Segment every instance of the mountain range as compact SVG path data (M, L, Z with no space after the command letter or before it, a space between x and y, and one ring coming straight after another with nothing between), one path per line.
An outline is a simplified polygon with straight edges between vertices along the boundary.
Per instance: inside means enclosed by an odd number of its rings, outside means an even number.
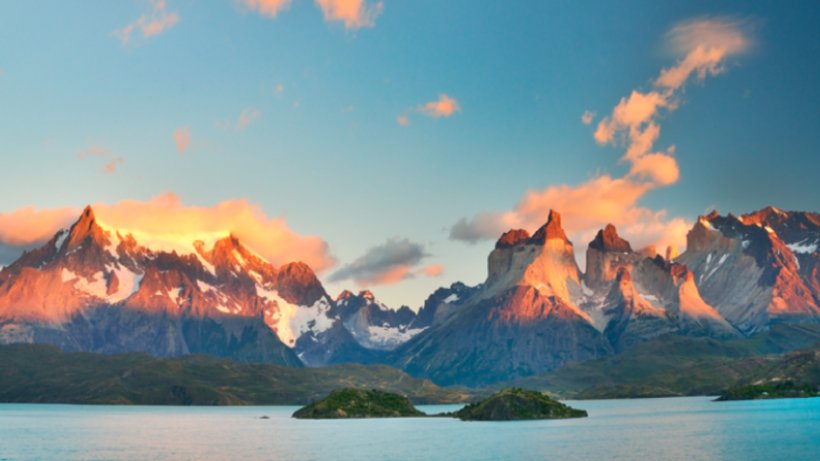
M0 272L0 343L46 343L64 350L107 353L146 352L159 357L175 357L195 353L215 355L241 361L300 367L348 362L388 364L441 385L459 384L480 386L534 376L575 363L616 355L645 342L668 336L736 340L758 335L778 324L817 323L820 318L820 215L808 212L787 212L771 207L740 216L713 213L699 218L688 234L686 251L677 256L670 250L662 257L652 248L636 250L609 224L587 245L585 272L577 266L574 244L567 238L558 212L551 211L546 223L533 233L517 228L502 234L489 255L486 281L473 287L457 282L434 291L416 312L405 305L397 310L382 304L369 290L330 297L311 268L297 261L276 268L231 234L157 235L113 227L99 221L89 206L71 227L59 231L44 246L27 252Z

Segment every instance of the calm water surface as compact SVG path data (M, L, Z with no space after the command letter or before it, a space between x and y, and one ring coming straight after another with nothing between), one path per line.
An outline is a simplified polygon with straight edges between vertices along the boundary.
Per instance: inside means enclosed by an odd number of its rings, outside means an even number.
M703 397L681 398L568 402L574 406L588 410L590 417L582 419L526 422L465 422L443 418L421 418L335 421L306 421L289 418L296 407L143 407L0 404L0 460L314 460L564 460L820 460L820 398L717 403ZM428 413L459 408L455 406L421 406Z

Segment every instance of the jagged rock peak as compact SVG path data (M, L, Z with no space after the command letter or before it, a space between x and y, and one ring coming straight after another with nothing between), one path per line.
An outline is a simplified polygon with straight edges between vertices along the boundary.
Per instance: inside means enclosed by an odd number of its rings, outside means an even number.
M71 228L66 247L68 249L73 249L82 244L88 238L97 242L103 242L107 240L104 235L104 232L97 223L93 209L89 206L86 206L79 218Z
M530 243L537 244L544 244L547 240L558 239L568 241L565 233L562 227L560 214L554 210L550 210L547 223L537 230L535 234L530 239Z
M367 290L361 290L358 295L360 297L366 300L373 301L375 300L375 296L371 291Z
M339 302L347 300L348 300L356 295L350 291L346 289L339 293L340 294L336 297L336 301Z
M590 242L589 247L600 251L613 252L631 252L632 250L631 246L628 241L625 240L619 236L615 227L611 224L607 224L604 229L599 230L595 238Z
M522 229L513 229L506 232L500 237L495 246L497 249L513 247L514 246L529 241L531 235L526 230Z

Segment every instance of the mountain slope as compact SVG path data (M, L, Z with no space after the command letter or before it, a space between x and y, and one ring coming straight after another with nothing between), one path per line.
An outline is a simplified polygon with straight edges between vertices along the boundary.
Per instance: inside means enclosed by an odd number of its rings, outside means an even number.
M747 338L721 340L705 337L685 337L674 335L665 335L638 344L620 354L571 365L536 376L497 386L501 387L511 385L550 392L566 398L616 398L682 395L715 395L728 387L771 377L794 377L802 372L791 373L790 358L808 353L812 355L817 370L817 354L820 337L820 325L799 325L777 324L769 330Z
M265 364L248 364L202 355L193 355L177 358L158 358L143 354L104 355L85 353L64 353L50 346L41 345L15 344L0 347L0 398L0 402L25 402L94 404L209 405L287 405L304 404L324 396L334 389L346 386L379 389L408 395L415 403L442 403L463 401L470 396L467 392L440 388L427 381L415 379L400 371L386 366L338 365L320 368L296 368Z
M705 301L716 308L729 321L744 333L749 334L766 329L772 322L789 321L816 321L820 316L820 309L810 287L819 283L810 258L816 259L816 247L807 257L803 273L798 266L800 262L790 247L773 228L765 223L767 213L738 217L731 214L724 217L714 212L707 216L701 217L687 236L687 250L675 260L688 266L693 271L697 285Z
M277 269L246 248L231 234L183 235L153 235L112 228L98 221L89 206L71 228L59 232L44 246L25 254L0 273L0 343L31 342L54 344L68 351L117 352L144 351L159 356L175 356L191 353L206 353L244 360L302 366L293 349L298 338L307 335L319 335L333 327L334 319L328 316L331 301L312 271L302 263L289 264Z
M561 227L559 214L551 212L547 223L532 236L522 230L510 231L501 236L489 258L487 280L466 299L459 299L456 309L395 351L390 358L392 363L414 375L429 377L439 384L461 383L471 385L481 385L512 377L532 375L570 363L611 353L611 348L605 337L589 324L589 316L571 301L581 293L581 274L575 262L572 246Z

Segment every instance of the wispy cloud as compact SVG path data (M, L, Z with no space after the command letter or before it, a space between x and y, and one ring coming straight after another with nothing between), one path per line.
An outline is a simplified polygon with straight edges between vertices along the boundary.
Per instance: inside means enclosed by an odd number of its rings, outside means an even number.
M125 163L125 158L121 156L115 156L109 148L99 144L92 144L90 147L77 153L78 159L95 158L104 160L105 162L102 166L102 172L109 174L116 172L121 165Z
M133 32L137 30L141 32L144 38L149 38L157 35L171 28L178 23L180 19L178 14L174 12L167 12L166 0L147 0L151 8L150 14L141 16L133 22L114 32L115 36L120 40L123 46L128 45L130 43Z
M677 95L688 81L720 73L727 57L738 54L746 49L749 40L736 21L711 19L684 22L672 28L666 37L667 45L681 56L676 65L662 70L649 91L635 90L619 101L610 114L600 119L593 137L601 145L616 145L626 149L620 160L630 165L629 173L622 177L613 177L607 174L599 175L579 185L555 185L542 190L529 190L512 210L500 212L486 212L469 219L462 218L451 229L450 238L471 242L495 238L502 232L511 228L535 229L545 221L550 207L561 212L564 224L571 236L585 244L604 224L613 223L639 247L647 244L680 246L684 241L688 225L684 219L669 217L666 210L654 210L639 205L640 200L651 190L676 183L680 174L673 145L662 151L653 148L660 135L659 115L677 110L681 103ZM585 113L581 121L591 123L593 118Z
M236 121L234 122L227 120L218 121L215 125L219 128L228 130L241 131L245 129L261 117L262 114L260 110L251 107L247 107L241 111Z
M437 99L417 106L404 112L398 116L396 120L399 125L406 126L410 124L410 115L413 113L419 113L434 119L451 117L457 113L461 112L461 107L459 102L454 98L443 93Z
M120 166L125 163L125 159L122 157L115 157L103 165L103 171L106 173L111 174L117 171Z
M320 7L323 13L325 20L329 22L342 22L347 29L359 29L365 27L374 27L376 18L383 12L384 8L383 2L369 3L364 0L316 0L316 4Z
M188 126L184 126L179 128L174 131L173 136L177 151L182 154L186 151L191 141L190 131Z
M279 13L289 7L291 0L243 0L244 5L249 9L265 16L272 18L276 18Z
M151 233L176 234L211 232L228 232L238 237L241 241L277 266L294 261L303 261L317 271L326 269L335 263L327 244L319 237L302 235L292 230L283 218L268 216L259 206L243 200L225 200L212 206L204 207L185 205L175 194L167 193L148 200L123 200L112 204L100 203L92 204L98 219L114 227ZM82 208L36 209L30 207L0 214L0 254L6 254L15 249L29 247L46 242L60 229L68 226L78 218Z
M597 113L587 110L581 115L581 120L584 125L590 125L593 121Z
M89 157L106 157L111 155L111 151L107 148L101 145L97 144L93 144L86 149L82 151L78 152L77 157L83 159Z
M345 280L352 280L361 287L383 284L394 284L415 276L414 270L428 255L423 244L414 242L404 238L391 238L382 244L368 249L363 255L331 274L328 280L333 283ZM423 267L420 272L427 275ZM436 272L434 267L431 272Z

